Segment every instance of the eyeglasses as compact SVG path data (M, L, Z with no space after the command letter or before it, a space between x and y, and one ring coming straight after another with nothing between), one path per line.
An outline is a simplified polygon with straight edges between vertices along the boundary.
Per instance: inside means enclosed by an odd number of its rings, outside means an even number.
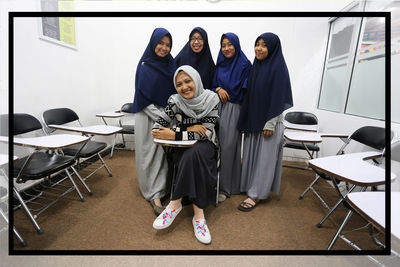
M190 41L196 42L194 41L200 41L198 42L203 41L203 38L199 37L195 38L197 37L192 37L191 36Z

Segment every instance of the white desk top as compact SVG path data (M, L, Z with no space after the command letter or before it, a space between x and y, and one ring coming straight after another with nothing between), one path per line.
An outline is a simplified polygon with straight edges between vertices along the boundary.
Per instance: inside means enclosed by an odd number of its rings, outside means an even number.
M291 141L296 142L301 142L318 143L322 142L322 139L319 133L315 132L299 131L285 131L284 134L285 138Z
M365 161L367 159L378 156L382 153L373 151L367 152L355 153L325 157L313 159L308 162L309 165L314 168L330 175L340 180L348 182L359 186L376 185L385 184L385 169L373 165ZM391 173L391 180L393 181L396 177L395 173Z
M43 136L38 137L26 138L20 138L14 137L14 144L23 146L41 149L60 149L81 143L82 143L89 139L89 137L76 135L64 134L59 134L55 135ZM1 136L0 141L4 142L8 142L8 137Z
M318 125L310 125L294 124L289 122L285 120L284 119L283 123L286 128L296 130L306 131L317 132L318 130Z
M374 226L384 232L385 226L385 192L356 192L348 194L348 201L350 205L366 219L371 222ZM400 214L398 210L398 207L400 203L400 192L391 192L391 232L396 238L400 239Z
M121 127L106 125L97 125L82 127L78 127L59 125L48 125L48 127L56 129L70 131L84 133L95 135L109 135L114 134L122 130L122 128Z
M190 147L194 145L197 141L197 140L178 141L172 140L166 140L154 138L154 140L153 138L154 143L159 144L164 146L181 147Z
M7 164L8 164L9 161L7 160L9 159L8 156L9 155L4 154L0 154L0 168ZM16 160L18 157L17 156L13 156L13 160Z
M96 117L114 118L116 118L123 117L124 115L123 113L119 112L103 112L105 113L100 113L96 114Z

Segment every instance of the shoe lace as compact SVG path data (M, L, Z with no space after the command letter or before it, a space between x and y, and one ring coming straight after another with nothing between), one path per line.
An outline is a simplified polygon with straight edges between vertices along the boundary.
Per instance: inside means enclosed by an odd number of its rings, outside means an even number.
M206 222L204 219L203 223L199 223L201 222L197 220L195 222L197 233L201 234L201 235L205 236L206 231L207 233L206 226Z
M175 210L174 208L171 212L164 212L162 215L163 221L163 225L165 225L165 223L168 223L168 219L172 219L174 217L173 212L174 214Z

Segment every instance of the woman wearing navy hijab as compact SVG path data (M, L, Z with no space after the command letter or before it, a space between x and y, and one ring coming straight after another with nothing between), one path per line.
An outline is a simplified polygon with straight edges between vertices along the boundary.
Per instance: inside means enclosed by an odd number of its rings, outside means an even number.
M206 31L200 27L195 27L191 32L189 36L189 40L183 48L175 58L176 63L178 67L185 65L190 65L199 72L204 88L209 89L212 87L212 81L215 69L215 64L211 54L208 41L208 37Z
M156 215L159 215L162 211L161 198L167 194L167 178L168 166L164 150L161 146L154 144L151 131L154 124L167 104L168 99L175 91L173 80L173 76L176 69L176 65L174 60L170 53L172 45L172 38L169 32L163 28L156 28L153 32L147 47L137 66L135 81L135 93L132 112L135 113L135 149L136 167L140 190L145 199L150 202Z
M219 53L213 83L213 89L219 96L221 101L220 108L219 140L220 142L220 188L219 201L221 202L225 200L227 196L240 193L241 153L241 134L236 127L240 112L240 107L244 94L244 89L246 88L248 76L251 64L241 49L239 39L237 35L233 33L224 33L221 38L221 49Z
M248 81L248 91L243 102L238 123L238 129L244 132L243 156L241 186L241 192L247 192L248 198L243 201L237 208L242 211L250 211L262 200L267 198L270 192L279 193L281 177L282 163L283 137L284 126L283 125L283 112L287 109L293 106L291 87L288 70L282 53L281 44L278 36L272 33L264 33L257 38L255 44L255 57Z

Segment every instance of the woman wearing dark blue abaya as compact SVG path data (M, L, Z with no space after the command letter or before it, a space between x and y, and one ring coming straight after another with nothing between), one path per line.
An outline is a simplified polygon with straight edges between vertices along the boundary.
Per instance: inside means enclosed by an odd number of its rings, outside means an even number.
M264 33L257 38L255 44L255 57L248 81L248 90L242 106L238 124L238 129L244 132L243 156L241 186L241 191L247 193L248 198L243 201L237 208L242 211L250 211L262 200L267 198L270 192L279 193L281 179L283 140L283 112L287 109L293 106L291 87L288 70L282 53L281 44L278 36L272 33Z
M160 115L167 103L168 98L175 92L173 81L173 76L176 69L176 65L174 60L170 53L172 45L172 38L169 32L163 28L156 28L153 32L148 45L144 53L137 66L135 81L135 93L132 112L135 113L135 149L136 167L140 190L145 199L149 201L152 205L157 216L162 212L162 207L160 199L167 194L167 176L168 166L164 150L161 146L154 144L151 132L153 125Z
M190 65L199 72L204 88L208 89L212 87L212 81L215 69L215 64L211 54L208 41L208 37L206 31L200 27L195 27L191 32L189 36L189 40L183 48L175 58L176 63L178 67L185 65Z
M227 33L222 35L221 40L221 49L219 53L213 83L213 89L219 96L221 101L220 108L219 138L220 144L220 187L219 202L224 201L228 195L240 193L241 161L241 134L236 127L240 112L240 106L243 99L245 89L247 85L247 80L251 64L241 49L239 39L237 35L233 33Z

